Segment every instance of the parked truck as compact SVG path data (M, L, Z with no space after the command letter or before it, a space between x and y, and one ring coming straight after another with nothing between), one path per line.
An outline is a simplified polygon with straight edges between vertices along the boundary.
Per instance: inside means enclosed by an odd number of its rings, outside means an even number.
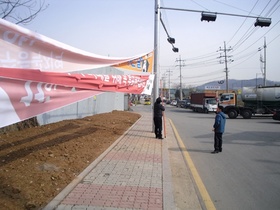
M215 112L217 108L217 106L216 93L212 92L206 92L204 93L192 93L190 97L191 97L190 102L190 108L195 112L202 112L206 113L211 112Z
M228 115L229 118L234 119L239 115L246 119L250 119L253 116L272 114L276 111L280 109L280 86L267 86L265 87L246 87L242 88L241 96L241 100L244 105L237 105L237 94L233 92L234 93L224 93L220 95L219 100L219 105L224 106L224 113Z

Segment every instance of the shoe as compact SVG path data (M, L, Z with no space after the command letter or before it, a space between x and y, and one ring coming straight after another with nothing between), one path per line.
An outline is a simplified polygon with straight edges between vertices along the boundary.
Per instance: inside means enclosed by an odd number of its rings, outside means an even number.
M219 152L222 152L222 149L220 149Z
M158 139L165 139L163 137L159 137Z
M210 153L215 154L219 153L220 152L215 150Z

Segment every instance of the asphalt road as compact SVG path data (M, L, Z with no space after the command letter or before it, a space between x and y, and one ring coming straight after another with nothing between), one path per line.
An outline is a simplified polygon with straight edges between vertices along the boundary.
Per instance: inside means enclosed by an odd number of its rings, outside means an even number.
M234 119L227 119L226 126L226 131L223 137L224 141L223 148L223 152L218 154L212 154L214 142L212 128L215 116L214 113L205 114L201 113L195 113L187 109L178 108L166 105L166 117L172 120L182 140L215 206L219 210L238 210L242 209L247 210L251 209L258 210L268 209L273 210L280 209L280 121L275 121L270 118L262 118L244 119L240 118Z

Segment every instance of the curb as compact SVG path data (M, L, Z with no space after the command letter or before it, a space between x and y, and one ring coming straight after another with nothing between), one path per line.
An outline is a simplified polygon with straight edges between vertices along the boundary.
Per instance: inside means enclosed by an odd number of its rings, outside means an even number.
M96 167L97 164L101 162L104 157L113 149L128 132L143 118L142 114L141 116L125 133L121 136L108 148L97 158L87 167L69 184L52 200L41 210L48 210L55 209L60 203L83 179L92 169Z

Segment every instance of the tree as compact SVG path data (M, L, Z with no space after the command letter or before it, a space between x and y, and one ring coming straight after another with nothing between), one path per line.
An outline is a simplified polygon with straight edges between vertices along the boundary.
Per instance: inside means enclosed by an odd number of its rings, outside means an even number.
M175 93L175 97L176 99L180 99L180 89L177 89ZM183 99L185 96L185 95L183 91L182 92Z
M49 5L50 4L45 4L45 0L0 0L0 16L1 18L14 23L17 24L26 24L30 22L34 19L35 19L38 14L43 11L46 10Z
M12 22L16 24L26 24L30 22L34 19L35 19L38 14L43 11L46 10L49 5L49 4L46 5L44 0L0 0L0 15L1 19L4 19L8 21ZM0 132L5 132L11 130L19 130L23 129L27 127L32 127L38 125L37 119L38 118L35 117L28 119L12 125L0 129Z

